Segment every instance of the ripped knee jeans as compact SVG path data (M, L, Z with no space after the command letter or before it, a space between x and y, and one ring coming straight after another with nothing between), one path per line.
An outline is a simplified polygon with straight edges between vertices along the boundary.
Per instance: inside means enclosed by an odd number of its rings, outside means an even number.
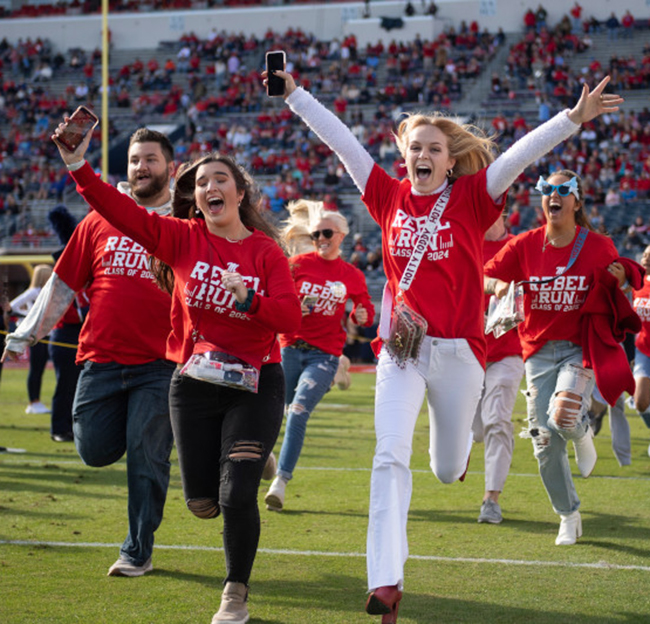
M287 480L291 479L301 453L306 435L307 423L313 410L331 387L338 367L339 357L319 350L305 350L290 346L282 349L282 364L285 375L286 385L287 419L284 438L278 461L278 474Z
M554 431L566 440L581 438L587 432L588 414L594 383L593 371L582 366L582 348L567 341L550 341L539 352L529 358L526 363L528 426L526 437L532 438L535 446L544 446L549 438L549 432Z
M532 439L534 453L539 463L542 479L556 511L568 513L578 508L579 502L573 483L567 450L567 441L582 438L588 431L588 410L594 385L593 371L582 367L582 349L569 341L551 341L525 362L527 388L526 393L528 418L527 427L520 436Z

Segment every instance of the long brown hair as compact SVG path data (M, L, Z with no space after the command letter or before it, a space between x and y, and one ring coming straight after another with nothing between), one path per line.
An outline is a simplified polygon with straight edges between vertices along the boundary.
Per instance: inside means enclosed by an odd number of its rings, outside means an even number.
M198 168L206 163L217 162L222 163L228 167L234 178L237 190L244 192L239 208L240 219L247 228L253 228L261 231L270 237L284 249L277 228L263 216L260 210L261 202L260 190L251 175L230 156L217 152L211 152L193 161L184 163L177 170L172 205L171 216L181 219L204 219L203 214L196 209L195 197L196 175ZM164 290L171 293L174 285L174 276L171 267L157 259L152 258L152 270L159 286Z

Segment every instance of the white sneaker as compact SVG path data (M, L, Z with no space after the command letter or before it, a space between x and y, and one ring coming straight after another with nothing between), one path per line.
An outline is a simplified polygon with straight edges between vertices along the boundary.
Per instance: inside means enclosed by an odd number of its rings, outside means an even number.
M285 494L285 489L287 484L287 480L280 476L276 476L271 485L265 497L266 509L272 511L281 511L283 507Z
M586 433L582 438L573 440L576 462L579 470L583 478L589 477L595 466L597 459L597 454L593 440L593 432L589 426Z
M34 403L29 404L25 410L25 414L43 414L50 413L51 409L39 401Z
M276 458L273 452L271 452L267 459L262 475L262 479L269 481L274 478L276 471L277 467L277 463Z
M153 570L151 557L141 566L137 566L131 563L121 554L117 561L110 567L107 576L117 576L136 577L141 576Z
M581 517L579 511L576 511L570 514L560 514L561 521L558 535L555 541L555 545L571 545L575 544L578 538L582 536L582 530Z

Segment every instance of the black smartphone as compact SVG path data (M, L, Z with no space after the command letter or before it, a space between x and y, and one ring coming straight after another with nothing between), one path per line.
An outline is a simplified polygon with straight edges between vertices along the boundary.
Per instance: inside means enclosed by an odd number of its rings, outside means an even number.
M284 71L286 66L286 56L284 51L272 51L266 53L267 87L267 92L268 96L283 96L285 93L285 82L281 77L273 75L275 70L279 70Z
M92 130L98 122L98 118L91 110L84 106L79 106L70 118L65 128L56 140L65 147L69 152L74 152L81 143L88 132Z

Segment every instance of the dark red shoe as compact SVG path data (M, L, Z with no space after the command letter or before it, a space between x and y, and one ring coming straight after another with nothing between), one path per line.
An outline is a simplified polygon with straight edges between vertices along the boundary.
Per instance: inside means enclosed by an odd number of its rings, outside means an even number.
M402 592L396 586L385 586L375 589L369 596L366 605L366 612L371 615L382 615L382 619L381 624L396 624L399 604L402 597Z

